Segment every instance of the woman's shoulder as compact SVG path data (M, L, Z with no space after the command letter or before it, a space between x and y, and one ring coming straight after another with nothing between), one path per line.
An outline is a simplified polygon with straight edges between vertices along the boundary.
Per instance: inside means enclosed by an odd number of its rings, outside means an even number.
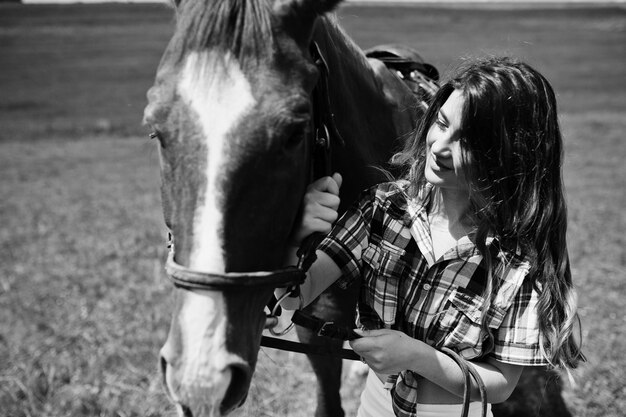
M507 309L513 304L515 299L519 299L528 300L532 297L536 297L537 285L533 278L533 272L534 258L532 254L522 249L522 247L509 244L504 244L497 239L494 239L489 246L493 256L492 260L495 273L499 280L498 290L495 300L500 307Z

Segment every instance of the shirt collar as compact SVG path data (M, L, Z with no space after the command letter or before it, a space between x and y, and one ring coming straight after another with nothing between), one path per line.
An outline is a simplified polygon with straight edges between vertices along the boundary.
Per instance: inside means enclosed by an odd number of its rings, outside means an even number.
M407 197L407 210L410 220L410 231L411 235L416 242L427 262L430 268L438 261L453 259L466 259L479 253L475 244L472 240L472 236L463 236L457 243L457 245L446 252L441 259L435 259L429 225L427 209L430 203L434 186L427 182L419 191L417 197L413 198ZM487 244L491 243L492 239L491 237L487 240Z

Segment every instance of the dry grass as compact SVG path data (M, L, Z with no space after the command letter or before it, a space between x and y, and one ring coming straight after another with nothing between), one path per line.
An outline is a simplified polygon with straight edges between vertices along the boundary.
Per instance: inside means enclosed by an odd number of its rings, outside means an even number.
M158 349L165 338L169 320L170 288L161 271L165 248L158 193L158 170L155 151L139 126L145 93L170 30L170 12L160 6L5 6L0 7L0 54L4 59L0 75L0 191L1 247L4 259L0 264L0 416L168 416L174 413L162 391L156 365ZM566 186L570 208L570 253L580 301L588 363L575 372L577 386L566 386L565 399L575 415L580 417L621 416L626 408L626 360L626 317L622 308L624 294L624 222L626 95L624 54L626 19L624 9L573 11L480 12L443 9L371 9L352 7L340 11L345 26L363 47L390 41L415 44L441 68L448 68L461 54L508 51L529 60L553 80L560 99L566 144ZM303 356L263 349L249 398L241 416L308 416L314 406L314 378ZM359 380L344 384L345 408L354 410L360 385Z

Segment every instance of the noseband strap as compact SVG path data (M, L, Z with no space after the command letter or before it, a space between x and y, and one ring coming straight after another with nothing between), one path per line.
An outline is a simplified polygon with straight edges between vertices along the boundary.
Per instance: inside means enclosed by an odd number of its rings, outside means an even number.
M220 290L254 288L260 288L264 287L271 288L296 286L302 284L306 277L305 271L295 266L290 266L285 268L272 271L239 272L219 273L204 272L190 269L177 263L174 259L174 252L170 251L165 267L167 275L176 287L187 289L206 290Z

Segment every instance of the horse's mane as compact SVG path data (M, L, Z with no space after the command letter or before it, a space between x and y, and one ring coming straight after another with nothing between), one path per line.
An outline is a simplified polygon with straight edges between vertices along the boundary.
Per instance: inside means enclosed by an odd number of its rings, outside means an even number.
M344 50L344 52L348 52L347 56L351 57L354 61L353 64L369 69L370 66L365 55L362 50L346 32L342 28L339 23L335 13L327 13L322 19L322 24L317 28L325 33L333 50ZM341 45L336 42L341 40Z
M186 49L202 49L216 47L232 53L242 64L251 59L257 60L266 53L272 44L271 6L267 0L260 1L238 0L215 0L208 3L200 1L192 2L181 2L178 14L178 23L182 30L178 32L188 36L183 41Z
M313 37L319 43L327 63L331 69L333 75L329 78L330 88L344 93L333 95L334 110L337 114L337 120L341 120L345 130L351 132L351 137L357 137L387 132L395 130L383 122L382 112L390 113L389 104L382 90L380 78L379 80L363 51L341 27L335 14L330 13L320 18ZM370 104L363 108L359 117L355 117L351 110L356 102L365 102ZM368 117L377 115L379 117Z

